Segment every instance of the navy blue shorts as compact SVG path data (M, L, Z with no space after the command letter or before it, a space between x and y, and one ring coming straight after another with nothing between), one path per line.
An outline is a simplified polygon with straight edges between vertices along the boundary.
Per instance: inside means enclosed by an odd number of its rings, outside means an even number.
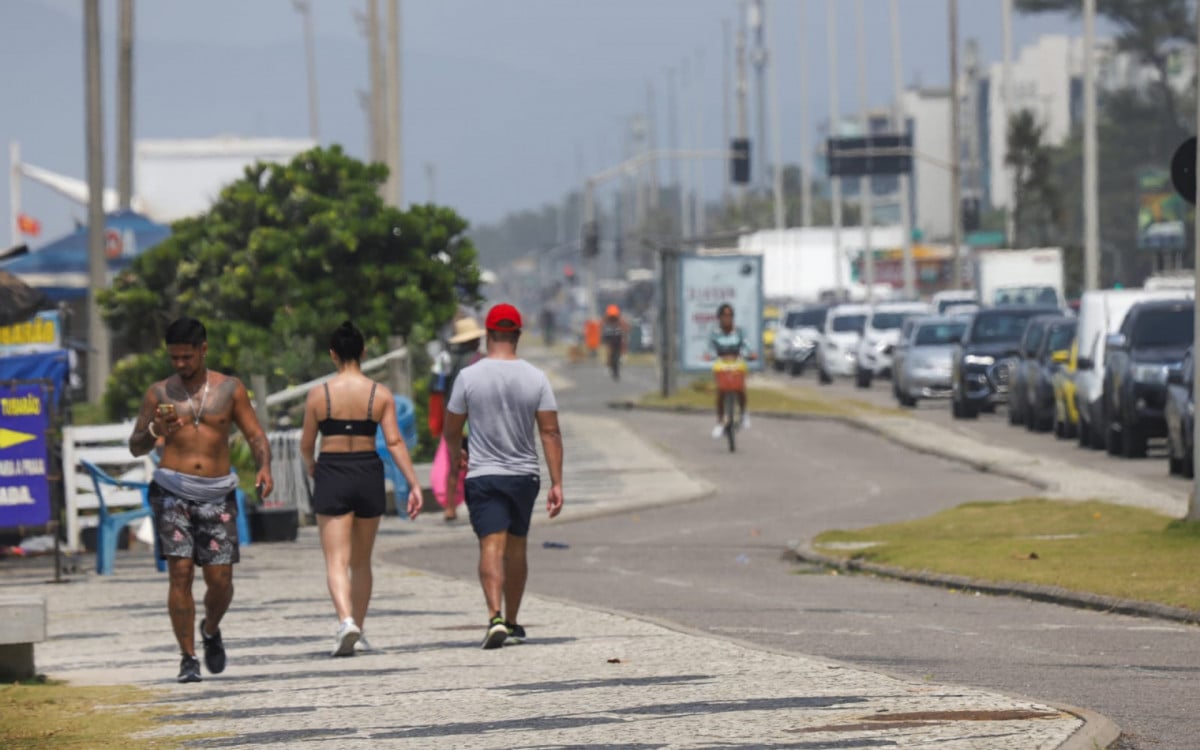
M528 534L534 504L540 491L540 477L533 475L487 475L467 479L464 486L466 503L473 528L478 538L505 531L511 535L523 537Z

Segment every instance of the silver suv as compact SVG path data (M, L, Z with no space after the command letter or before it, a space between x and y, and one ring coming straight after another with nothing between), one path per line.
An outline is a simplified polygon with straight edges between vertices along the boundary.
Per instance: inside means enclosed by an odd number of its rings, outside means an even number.
M774 368L779 371L786 371L795 376L802 374L803 370L813 359L819 339L823 330L829 305L807 305L800 307L788 308L783 315L774 340Z

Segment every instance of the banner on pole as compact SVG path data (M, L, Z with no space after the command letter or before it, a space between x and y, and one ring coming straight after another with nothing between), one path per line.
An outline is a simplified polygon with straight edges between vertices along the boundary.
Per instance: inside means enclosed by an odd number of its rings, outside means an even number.
M762 295L762 256L745 254L684 256L680 258L680 318L680 367L687 372L711 371L712 361L706 358L709 338L717 326L717 308L724 303L730 304L734 312L734 325L742 331L751 350L757 357L748 363L752 370L761 370L763 361L762 342L763 308Z

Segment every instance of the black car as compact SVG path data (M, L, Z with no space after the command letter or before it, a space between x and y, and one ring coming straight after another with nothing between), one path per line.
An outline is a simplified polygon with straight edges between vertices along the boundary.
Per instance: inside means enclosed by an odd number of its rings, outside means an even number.
M1050 321L1062 316L1056 315L1040 315L1029 319L1017 348L1011 370L1010 395L1007 406L1008 420L1013 426L1026 423L1028 409L1027 396L1029 382L1036 378L1037 359L1047 334L1047 327Z
M981 410L994 410L996 404L1006 402L1009 390L1013 360L1017 357L1019 345L1029 320L1040 315L1062 314L1057 308L1037 307L1004 307L980 310L974 314L972 321L957 349L952 364L952 412L955 418L975 418Z
M1069 360L1070 348L1075 336L1077 320L1063 315L1045 319L1045 332L1039 347L1030 359L1022 362L1024 373L1024 386L1022 414L1025 427L1031 431L1046 432L1054 426L1055 412L1054 378L1056 374Z
M1193 399L1194 365L1193 350L1189 348L1181 369L1170 373L1168 377L1167 398L1164 411L1167 430L1167 443L1169 468L1170 474L1180 474L1189 478L1194 476L1193 448L1194 444L1194 403Z
M1188 347L1192 344L1194 333L1193 302L1189 300L1154 300L1137 303L1128 311L1119 331L1106 338L1105 377L1101 402L1108 431L1108 453L1132 458L1145 456L1148 438L1166 436L1164 413L1168 380L1172 371L1180 370Z

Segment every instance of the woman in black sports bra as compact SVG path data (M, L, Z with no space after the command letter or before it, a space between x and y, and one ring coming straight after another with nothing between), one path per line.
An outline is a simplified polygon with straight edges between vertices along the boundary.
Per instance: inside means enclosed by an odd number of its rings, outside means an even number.
M393 393L362 373L360 364L364 351L364 335L348 320L331 335L330 354L338 372L325 383L310 390L307 398L301 441L301 453L307 469L314 481L312 505L316 515L326 563L327 582L339 622L332 656L348 656L367 647L361 633L372 590L371 553L386 503L383 463L376 451L376 431L381 427L388 451L408 482L407 514L414 519L419 512L423 501L420 485L397 423ZM319 458L313 459L318 431L322 438Z

